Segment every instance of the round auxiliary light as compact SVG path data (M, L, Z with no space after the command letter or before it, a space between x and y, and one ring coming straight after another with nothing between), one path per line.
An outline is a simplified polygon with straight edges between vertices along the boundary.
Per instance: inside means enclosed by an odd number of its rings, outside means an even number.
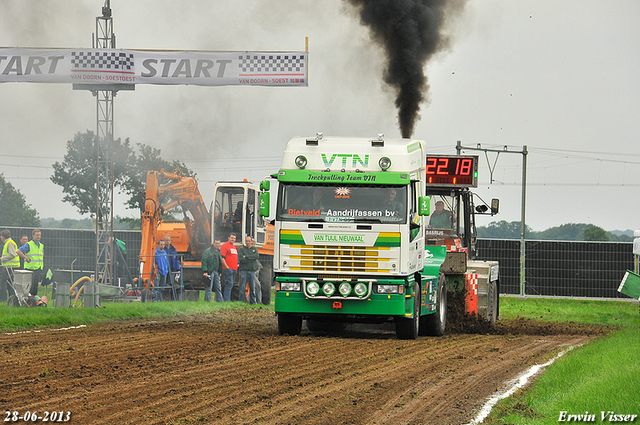
M306 289L308 294L311 295L317 295L320 290L319 284L315 281L310 281L312 282L307 283Z
M357 296L362 297L366 295L368 291L368 286L363 283L359 283L355 286L354 290Z
M334 294L336 289L334 284L332 282L328 282L324 284L322 289L324 294L329 297L333 295Z
M350 284L347 282L342 282L339 286L338 290L343 297L346 297L350 294L352 289Z
M382 170L385 171L391 166L391 160L387 157L381 157L379 161L379 165Z
M304 155L300 155L295 158L295 164L298 168L303 169L306 167L307 163L307 159Z

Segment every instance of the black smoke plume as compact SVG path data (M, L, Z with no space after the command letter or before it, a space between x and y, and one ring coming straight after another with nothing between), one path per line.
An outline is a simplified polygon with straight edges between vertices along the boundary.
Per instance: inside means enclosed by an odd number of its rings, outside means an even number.
M374 41L383 47L387 61L384 77L385 82L395 88L397 95L395 103L398 110L398 119L402 137L409 138L413 134L415 125L419 117L420 106L428 97L429 84L424 71L425 65L435 54L448 46L448 38L442 34L442 29L451 12L462 10L466 0L345 0L359 10L361 23L369 27Z

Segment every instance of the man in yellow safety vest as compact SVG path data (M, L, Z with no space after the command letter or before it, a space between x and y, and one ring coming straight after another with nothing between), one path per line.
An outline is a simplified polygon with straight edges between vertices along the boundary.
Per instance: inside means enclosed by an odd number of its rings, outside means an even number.
M11 234L9 230L6 229L0 232L0 237L4 245L2 249L2 255L0 259L0 302L7 302L8 296L15 295L13 288L8 283L9 281L13 282L13 270L19 268L20 262L17 252L17 245L11 238Z
M30 291L31 295L37 295L38 285L44 278L43 262L44 256L44 245L40 242L41 238L41 230L35 228L32 233L32 240L20 247L17 254L24 258L24 269L32 272L32 282Z

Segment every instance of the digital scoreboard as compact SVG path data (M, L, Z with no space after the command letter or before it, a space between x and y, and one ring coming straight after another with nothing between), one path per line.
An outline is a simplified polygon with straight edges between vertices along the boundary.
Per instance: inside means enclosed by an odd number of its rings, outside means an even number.
M449 187L477 187L478 156L444 155L427 155L426 160L426 176L428 185L433 185Z

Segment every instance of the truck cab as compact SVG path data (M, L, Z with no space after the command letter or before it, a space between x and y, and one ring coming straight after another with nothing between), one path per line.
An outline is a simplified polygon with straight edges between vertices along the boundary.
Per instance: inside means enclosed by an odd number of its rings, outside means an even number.
M259 186L246 180L240 181L221 181L216 183L211 211L212 220L211 233L211 242L219 239L221 243L225 243L232 232L236 234L236 243L238 247L243 245L246 236L251 236L260 255L260 268L258 279L260 286L262 303L267 305L271 303L273 248L274 236L273 225L269 224L259 213L258 209L260 192ZM236 291L235 286L232 295L232 299L236 299ZM239 292L244 288L238 288Z
M236 239L240 245L246 236L252 236L255 240L257 248L263 246L266 241L266 222L257 212L259 190L258 186L245 180L243 181L221 181L216 183L214 190L214 199L212 209L212 223L213 221L211 240L219 239L222 243L226 242L231 231L236 233Z
M444 329L442 286L438 286L438 262L444 261L444 250L434 246L431 252L424 251L428 201L425 197L425 141L409 139L385 139L382 135L369 139L329 137L318 134L310 138L293 138L286 146L280 171L272 176L278 183L275 205L274 234L275 310L278 316L279 329L282 334L300 334L303 319L307 324L356 322L375 323L395 320L397 335L402 338L416 338L420 321L424 330L442 334ZM429 254L430 268L425 269L425 257Z
M466 295L472 278L480 282L471 312L494 320L497 315L497 262L470 261L475 251L475 216L472 194L468 188L477 185L477 157L434 157L427 154L425 141L408 139L385 139L383 135L369 139L357 138L325 137L319 132L316 137L291 139L285 149L280 170L271 177L278 182L275 202L274 243L275 310L280 334L299 335L304 320L310 330L322 324L395 322L398 339L414 339L419 335L443 335L446 326L447 288ZM271 195L269 182L262 182L260 199L260 214L270 217Z

